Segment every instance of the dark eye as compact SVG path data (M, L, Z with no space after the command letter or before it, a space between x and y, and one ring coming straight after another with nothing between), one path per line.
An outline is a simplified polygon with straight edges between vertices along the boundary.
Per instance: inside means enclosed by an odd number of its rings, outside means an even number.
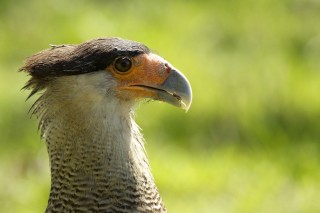
M131 59L127 57L120 57L116 59L114 65L115 69L120 72L125 72L129 71L132 65Z

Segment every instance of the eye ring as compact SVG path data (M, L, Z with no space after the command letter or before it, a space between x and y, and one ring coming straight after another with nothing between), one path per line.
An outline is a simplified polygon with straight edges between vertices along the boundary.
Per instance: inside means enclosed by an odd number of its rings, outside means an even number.
M127 57L119 57L115 59L114 64L114 68L115 68L117 72L121 73L125 73L129 71L130 70L132 66L132 62L131 58Z

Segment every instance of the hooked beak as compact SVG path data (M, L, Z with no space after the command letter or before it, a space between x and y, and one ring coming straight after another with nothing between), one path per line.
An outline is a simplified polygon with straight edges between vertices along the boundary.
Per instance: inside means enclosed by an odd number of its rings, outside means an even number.
M177 70L171 70L171 72L163 83L157 87L154 87L158 90L157 97L154 99L158 100L171 104L175 106L183 109L186 111L188 111L191 105L192 101L192 92L190 84L186 77L180 72Z
M133 58L133 67L129 73L125 75L119 75L115 74L118 81L119 89L122 93L121 94L125 99L129 98L140 99L148 98L165 102L188 111L191 105L192 99L192 90L189 82L183 74L173 67L165 60L159 56L151 53L152 54L143 54Z

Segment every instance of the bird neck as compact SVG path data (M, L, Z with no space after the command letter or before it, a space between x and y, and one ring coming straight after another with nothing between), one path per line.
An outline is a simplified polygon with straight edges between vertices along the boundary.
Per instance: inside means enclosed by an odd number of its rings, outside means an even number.
M117 103L99 103L83 107L70 107L56 107L54 103L50 103L50 108L43 113L41 123L42 135L46 141L51 167L51 188L47 212L63 212L67 210L103 212L166 212L151 174L145 152L143 140L138 127L133 119L133 114L129 109Z

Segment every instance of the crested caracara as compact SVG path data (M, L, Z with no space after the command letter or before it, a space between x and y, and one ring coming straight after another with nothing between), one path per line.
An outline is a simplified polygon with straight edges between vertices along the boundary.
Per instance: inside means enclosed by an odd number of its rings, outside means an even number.
M41 136L46 143L50 161L51 177L51 188L46 212L166 212L165 208L155 185L144 149L144 141L134 120L134 110L137 103L144 99L159 100L187 110L189 109L192 99L191 87L187 79L167 61L152 52L144 44L119 38L99 38L77 45L58 45L29 57L21 69L31 76L24 89L31 89L31 96L39 92L41 94L32 107L30 112L38 117Z

